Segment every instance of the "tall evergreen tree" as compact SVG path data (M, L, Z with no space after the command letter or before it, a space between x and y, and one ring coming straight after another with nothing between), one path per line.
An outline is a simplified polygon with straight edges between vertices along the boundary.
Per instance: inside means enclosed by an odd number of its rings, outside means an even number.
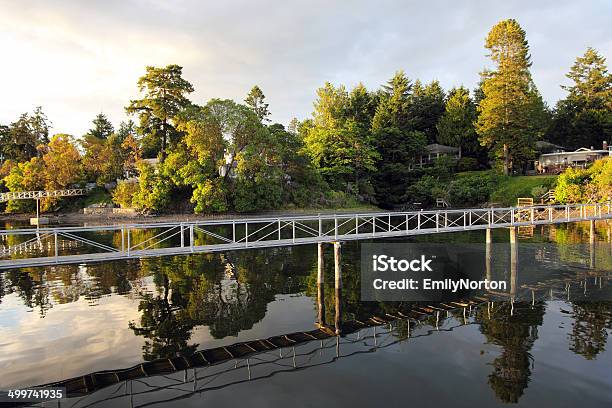
M182 67L175 65L169 65L162 68L147 66L145 75L138 80L139 91L145 93L142 99L132 100L126 108L127 114L138 114L140 122L139 131L148 141L153 143L148 144L156 150L159 142L159 155L162 163L166 156L167 144L175 141L180 133L175 129L174 118L179 112L191 103L186 96L195 89L189 82L182 78Z
M423 132L426 135L428 143L434 143L437 138L437 130L436 126L445 109L445 93L438 81L433 81L423 86L420 81L416 81L414 85L409 104L409 113L412 130Z
M477 137L474 126L474 122L476 118L476 110L467 89L463 87L459 87L450 91L448 99L445 105L445 110L437 124L438 138L439 143L457 147L459 148L460 156L464 151L473 152L477 147Z
M88 131L87 135L91 136L101 140L107 139L115 131L113 126L104 113L99 113L92 122L93 128Z
M262 123L271 121L267 118L270 114L268 108L269 104L265 102L265 96L259 86L255 85L250 91L245 100L246 105L250 107Z
M497 23L489 33L484 46L490 51L489 55L496 66L496 70L484 72L482 88L484 96L478 105L479 114L477 128L481 144L489 148L493 157L500 160L505 174L509 174L513 168L524 169L527 163L535 155L535 141L543 133L544 104L532 80L529 69L531 65L528 44L525 36L525 32L515 20L509 19Z
M384 207L393 207L406 201L406 187L409 182L411 167L415 160L417 154L421 153L427 141L426 135L422 132L414 130L410 115L410 99L413 86L403 71L398 71L394 76L383 88L377 108L372 121L372 131L380 159L378 169L374 175L374 188L378 204Z
M608 73L605 58L599 55L597 51L589 47L583 56L578 58L566 76L574 83L569 86L562 86L568 93L567 97L559 101L555 109L553 122L546 137L551 141L571 149L593 146L600 147L603 141L611 142L612 136L612 76Z

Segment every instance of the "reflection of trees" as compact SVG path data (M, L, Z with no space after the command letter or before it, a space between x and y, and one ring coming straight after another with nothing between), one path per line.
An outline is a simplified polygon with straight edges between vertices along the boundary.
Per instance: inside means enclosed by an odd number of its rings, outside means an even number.
M40 268L25 268L9 270L0 274L0 285L1 289L0 298L10 293L16 293L22 300L26 307L39 309L42 317L55 304L69 303L77 301L82 298L94 300L102 296L114 293L125 294L130 292L134 281L140 277L137 263L132 262L118 261L117 262L97 263L82 267L75 265L59 265Z
M138 309L141 313L140 328L131 321L129 325L136 335L142 336L146 339L143 348L143 358L150 361L162 357L172 357L184 353L192 353L198 345L187 346L187 342L190 338L192 326L190 320L182 318L181 313L177 313L169 298L170 294L170 283L166 274L156 275L156 278L161 279L160 290L156 295L148 293L144 294Z
M200 325L208 326L212 337L219 338L237 335L240 331L249 329L264 318L268 303L274 300L276 294L300 292L304 289L302 275L308 271L303 267L306 258L314 257L306 247L276 248L253 251L237 251L228 256L209 254L141 260L141 265L147 274L152 274L158 290L156 295L144 294L139 307L141 314L139 325L131 322L130 327L136 335L144 336L146 340L143 350L144 358L149 360L184 353L191 353L198 345L188 344L193 328Z
M511 305L507 303L501 303L496 306L489 319L486 311L479 311L476 317L480 324L480 330L486 336L487 341L502 347L501 355L493 361L493 371L489 376L489 384L499 399L504 402L516 403L522 395L528 384L531 373L531 356L530 351L538 335L537 327L542 324L545 307L541 303L534 306L523 303L515 303L512 317L510 311Z
M18 270L10 270L5 273L7 293L16 293L23 301L28 308L38 308L42 318L46 313L52 306L49 297L50 290L46 280L44 270L32 268L25 268Z
M599 353L604 351L608 335L607 330L612 329L612 302L603 301L593 302L585 301L587 302L574 302L572 316L574 320L570 337L570 350L577 354L584 356L588 360L594 359Z

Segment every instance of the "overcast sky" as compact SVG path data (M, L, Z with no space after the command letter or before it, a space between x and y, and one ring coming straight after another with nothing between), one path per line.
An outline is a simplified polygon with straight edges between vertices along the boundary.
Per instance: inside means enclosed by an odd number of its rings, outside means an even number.
M105 112L115 125L126 118L123 108L138 95L136 83L147 65L163 66L174 63L183 66L184 76L196 89L190 98L201 105L213 97L242 100L252 86L257 83L266 95L274 121L286 124L293 116L303 119L311 113L315 90L326 81L351 86L361 81L370 89L374 89L391 77L396 70L403 69L411 79L439 80L445 89L462 84L472 89L478 81L478 72L489 64L483 44L488 31L498 20L516 18L525 30L531 48L533 78L550 106L565 95L558 85L568 82L564 76L575 59L591 45L609 60L612 54L612 1L545 0L541 1L318 1L168 1L160 0L54 1L0 0L0 49L1 53L0 124L9 124L20 114L41 105L53 124L53 133L62 132L80 136L89 128L91 119L99 112Z

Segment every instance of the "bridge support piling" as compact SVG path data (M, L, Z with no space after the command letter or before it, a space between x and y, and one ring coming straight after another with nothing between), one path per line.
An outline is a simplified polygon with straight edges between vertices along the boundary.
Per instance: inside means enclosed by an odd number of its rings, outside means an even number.
M510 239L510 244L514 245L517 242L516 227L512 226L513 227L509 227Z
M517 289L518 271L518 248L516 244L516 239L512 244L511 240L510 255L511 268L510 285L510 290L511 300L515 299Z
M490 281L492 280L492 246L491 242L487 242L486 244L485 261L486 279Z
M491 228L487 228L486 231L486 244L491 244L492 242L492 232Z
M590 225L589 240L590 244L594 244L595 243L596 235L595 224L595 220L590 220Z
M318 259L317 282L317 296L318 324L323 326L325 323L325 313L324 290L324 248L323 243L318 243Z
M341 257L341 242L334 242L334 251L335 273L335 330L337 335L341 335L341 302L342 280Z

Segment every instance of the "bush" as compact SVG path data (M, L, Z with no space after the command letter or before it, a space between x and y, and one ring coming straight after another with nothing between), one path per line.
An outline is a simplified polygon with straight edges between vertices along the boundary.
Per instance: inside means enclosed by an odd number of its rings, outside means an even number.
M539 185L534 187L531 189L531 196L535 199L541 198L542 196L548 192L548 188L547 188L543 185Z
M464 175L451 182L448 188L448 195L450 203L455 206L470 206L487 202L496 185L498 177L494 172L480 172Z
M439 179L430 175L423 175L418 181L407 188L405 200L409 203L421 203L423 207L429 206L434 203L437 198L448 198L444 185Z
M139 189L138 183L125 181L120 181L117 186L114 190L112 194L112 201L117 205L123 208L132 208L133 204L133 198L136 193Z
M160 174L156 172L152 166L142 160L137 165L139 176L138 189L133 196L132 202L135 208L145 211L153 211L157 212L166 208L170 201L171 189L171 185L170 180L161 176Z
M595 162L589 169L580 169L568 168L558 177L557 186L555 190L555 199L561 203L594 202L606 201L612 199L612 159L606 158Z
M458 160L457 165L457 171L462 172L469 171L478 170L480 165L477 159L470 157L463 157Z

